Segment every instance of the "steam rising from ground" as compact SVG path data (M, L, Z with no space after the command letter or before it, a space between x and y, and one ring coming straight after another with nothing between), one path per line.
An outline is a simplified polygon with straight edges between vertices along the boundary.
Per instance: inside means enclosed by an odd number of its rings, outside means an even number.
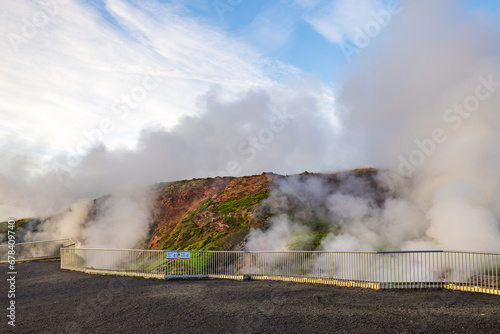
M70 205L70 207L58 213L41 218L42 222L36 227L34 232L29 230L26 234L17 236L25 240L38 241L67 238L74 240L78 246L115 248L142 247L149 231L150 193L136 188L132 192L122 191L114 195L103 197L97 200L89 199L82 199Z
M200 115L185 117L172 129L148 128L143 131L135 149L111 150L98 145L70 167L66 156L48 163L42 174L26 156L6 158L13 163L1 166L6 177L0 177L0 204L2 220L11 215L51 215L70 206L70 211L59 215L47 222L38 238L54 235L74 236L91 246L134 247L146 235L150 223L144 203L138 199L153 182L219 175L242 175L270 171L289 174L305 170L328 171L365 164L388 169L378 177L390 195L381 204L363 192L368 189L362 180L347 180L350 189L332 187L316 179L308 181L290 180L279 184L271 199L278 199L284 195L295 196L304 207L292 217L286 214L277 216L269 230L253 232L249 244L250 249L287 249L290 240L306 233L311 217L324 223L329 232L320 245L328 250L401 249L442 248L500 251L500 112L500 37L498 21L480 12L470 15L454 0L403 2L403 10L388 26L383 36L373 40L359 55L357 69L344 84L337 106L342 115L340 132L333 110L332 93L316 82L306 79L228 94L223 88L214 86L199 99ZM102 215L91 212L91 199L114 193Z
M363 134L356 145L364 146L365 153L372 165L390 170L380 174L380 182L389 188L397 197L387 199L381 207L375 206L372 200L313 183L280 184L273 196L307 194L312 206L321 206L326 215L331 232L321 243L326 250L356 250L443 249L500 251L500 94L500 36L498 27L492 19L479 12L471 16L454 1L412 1L404 4L403 12L391 24L387 36L364 49L359 58L359 72L348 79L339 98L347 116L343 123L353 133ZM284 234L283 230L294 231L308 224L308 219L298 219L295 214L295 220L281 217L266 233L254 232L248 245L253 250L263 245L265 249L282 248L297 237L297 233ZM358 137L352 135L353 144ZM411 180L409 185L404 179Z
M339 135L336 118L331 114L333 103L330 92L314 80L303 78L285 84L264 88L252 88L233 95L226 92L223 88L215 86L199 98L200 115L184 117L173 129L150 128L143 131L135 149L111 150L98 144L84 157L62 156L49 163L45 173L31 174L29 160L25 159L23 164L24 170L18 170L17 164L3 166L6 175L17 175L13 178L0 178L1 195L0 200L3 219L8 219L7 212L23 212L23 216L55 217L43 222L42 232L31 238L57 238L73 236L86 246L132 248L143 242L148 233L151 222L146 204L150 194L150 186L155 183L196 177L259 174L265 169L286 173L295 173L304 168L320 170L332 165L334 146L331 139ZM102 211L92 212L93 206L89 199L96 199L111 194Z
M315 235L322 234L320 240L320 249L331 251L356 250L391 250L410 249L415 240L431 240L425 236L426 227L425 217L416 205L384 187L383 183L390 174L384 170L360 177L350 173L337 174L329 178L321 175L306 175L288 177L279 181L267 202L271 207L272 212L279 215L272 220L269 230L264 231L256 230L250 235L247 245L248 250L288 250L310 244ZM437 246L429 244L427 248L434 248ZM332 179L338 180L332 183ZM378 181L379 185L373 183Z

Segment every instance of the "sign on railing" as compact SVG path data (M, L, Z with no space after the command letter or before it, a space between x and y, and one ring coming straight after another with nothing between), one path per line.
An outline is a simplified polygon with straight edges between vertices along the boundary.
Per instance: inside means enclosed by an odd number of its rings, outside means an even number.
M165 252L166 256L166 259L169 260L177 260L178 258L178 253L176 252L167 252L169 251Z
M324 252L320 251L262 252L227 251L161 251L65 248L61 250L61 268L92 273L103 273L160 278L220 278L277 280L318 283L379 289L406 288L444 288L482 292L500 295L500 253L432 251L398 252Z

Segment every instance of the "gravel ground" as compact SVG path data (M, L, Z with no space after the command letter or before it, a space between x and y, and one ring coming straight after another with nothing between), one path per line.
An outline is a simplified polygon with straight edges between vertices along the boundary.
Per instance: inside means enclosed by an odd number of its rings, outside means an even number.
M380 291L309 284L256 281L206 280L180 280L170 281L151 279L93 275L60 270L58 261L17 263L16 294L16 328L7 325L8 289L6 279L1 279L0 306L3 313L0 332L35 333L284 333L500 333L500 296L441 290L424 290ZM7 278L7 265L0 265L0 273Z

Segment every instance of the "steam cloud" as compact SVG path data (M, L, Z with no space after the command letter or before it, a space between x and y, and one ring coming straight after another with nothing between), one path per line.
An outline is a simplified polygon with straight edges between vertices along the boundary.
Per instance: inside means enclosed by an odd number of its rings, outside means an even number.
M325 210L331 229L338 226L340 231L332 232L323 239L322 245L325 250L393 250L436 249L500 251L500 239L499 137L500 113L500 49L498 28L491 18L480 12L470 15L454 1L417 1L404 4L403 12L389 26L386 38L376 41L359 56L358 72L351 76L344 85L339 102L345 109L344 127L361 136L351 136L352 143L363 147L370 164L388 170L379 174L380 183L390 189L397 197L389 197L379 209L370 200L316 184L281 184L271 198L305 192L315 205ZM257 248L261 245L277 245L270 237L277 234L282 239L281 230L295 231L300 226L307 226L307 220L296 219L292 223L281 220L266 233L255 232L250 236L249 248ZM287 241L281 239L278 245L285 246L298 235L289 232Z
M308 207L301 214L277 216L268 231L254 231L247 246L251 249L286 249L291 240L306 232L311 215L328 223L331 232L321 241L325 250L412 249L436 248L500 251L500 158L499 154L500 132L500 33L496 20L484 13L469 14L454 0L439 1L423 0L404 3L403 12L393 19L382 37L375 39L358 56L356 70L345 83L336 103L340 121L333 114L332 93L314 80L305 79L228 94L224 87L214 86L199 98L199 115L185 117L172 129L150 128L143 130L135 149L110 150L101 145L95 146L75 167L67 168L66 157L61 156L48 163L43 173L33 173L41 167L24 155L8 158L0 178L0 218L6 219L12 216L56 216L46 222L37 238L52 236L80 238L87 246L135 247L147 234L149 220L146 202L148 186L156 182L219 175L242 175L270 171L289 174L305 170L322 172L370 164L387 171L379 173L380 183L392 193L381 206L374 205L372 197L356 196L367 188L358 180L351 180L353 189L333 189L317 180L305 182L294 180L279 184L271 200L287 194L296 196ZM91 200L112 193L102 212L91 213Z
M266 170L295 174L300 168L323 169L332 162L334 146L329 144L331 139L338 134L336 120L328 112L333 107L329 92L317 82L306 78L285 84L264 88L253 88L228 98L226 93L220 86L214 86L199 99L200 115L186 116L173 129L149 128L142 132L135 149L109 150L101 145L95 146L74 168L67 165L65 156L58 157L50 164L48 172L41 175L30 175L28 158L16 157L17 161L23 161L24 170L17 168L17 164L5 165L7 175L16 175L15 179L5 178L0 182L2 189L2 217L9 209L30 208L24 215L29 216L56 217L45 221L36 239L59 238L73 236L84 244L99 247L135 247L147 236L150 222L146 200L140 200L138 193L149 199L151 185L155 183L197 177L256 174ZM109 194L114 194L105 200L106 208L93 214L89 199L99 198Z

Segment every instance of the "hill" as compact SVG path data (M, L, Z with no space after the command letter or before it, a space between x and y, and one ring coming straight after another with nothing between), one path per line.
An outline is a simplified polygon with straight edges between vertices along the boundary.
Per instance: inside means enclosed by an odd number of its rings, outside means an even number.
M366 168L328 174L305 173L286 176L270 173L241 177L221 177L186 180L156 184L153 188L150 217L150 228L148 236L142 243L146 249L193 250L240 250L245 248L248 237L253 230L267 231L277 218L285 216L290 222L297 222L307 227L307 231L300 233L287 245L287 249L307 250L318 249L324 236L338 233L341 228L327 207L326 198L332 194L340 193L361 198L368 198L374 206L381 206L388 195L386 190L377 183L377 169ZM22 242L24 236L37 231L45 221L40 219L21 219L16 222L18 242ZM88 221L104 206L109 196L105 196L95 200ZM5 223L0 223L0 230L7 228Z
M286 214L292 220L299 221L309 227L308 235L296 240L288 248L295 249L316 249L327 234L340 227L326 221L325 208L321 208L322 204L314 206L308 199L308 194L303 185L313 188L315 183L321 184L326 190L324 196L338 191L342 191L360 197L371 197L379 206L384 201L386 193L376 181L377 169L358 169L350 171L330 174L315 174L306 172L299 175L285 176L268 173L253 176L239 177L223 177L187 180L158 185L156 198L152 212L153 223L148 242L148 249L221 250L243 249L251 229L265 230L269 228L271 218ZM292 192L286 190L295 187Z
M210 249L227 250L237 248L245 238L251 228L265 228L269 213L262 201L269 197L270 185L275 176L271 173L262 175L242 177L222 177L179 181L158 186L157 193L152 212L153 225L151 231L151 237L148 243L148 249L182 249L189 250Z

